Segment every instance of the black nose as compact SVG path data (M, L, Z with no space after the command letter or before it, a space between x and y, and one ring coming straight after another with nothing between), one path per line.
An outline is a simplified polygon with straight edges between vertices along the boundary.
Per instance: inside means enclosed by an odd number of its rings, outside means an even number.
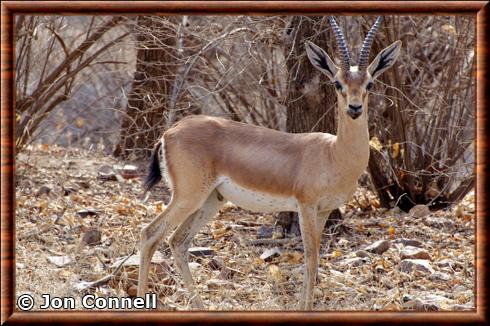
M354 119L358 118L362 113L362 105L349 105L348 108L347 113Z

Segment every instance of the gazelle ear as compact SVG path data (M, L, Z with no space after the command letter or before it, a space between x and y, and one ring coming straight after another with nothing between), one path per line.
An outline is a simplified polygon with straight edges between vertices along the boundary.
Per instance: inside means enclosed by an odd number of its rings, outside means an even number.
M316 45L311 42L305 41L305 46L308 57L313 65L315 67L323 73L328 76L330 80L333 80L339 69L334 63L325 51Z
M368 70L373 79L376 79L382 73L393 65L398 56L400 52L402 42L399 40L387 47L380 52L369 66Z

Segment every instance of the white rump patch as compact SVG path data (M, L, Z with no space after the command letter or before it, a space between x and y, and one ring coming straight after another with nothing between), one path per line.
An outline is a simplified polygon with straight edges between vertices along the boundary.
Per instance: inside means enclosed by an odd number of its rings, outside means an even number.
M165 151L165 147L164 138L162 137L160 141L161 143L159 154L159 158L160 170L166 184L172 189L172 185L170 177L169 177L167 165Z
M359 71L358 66L350 66L350 72L358 72Z
M234 182L231 178L223 176L218 179L218 184L217 189L222 196L227 200L242 208L256 212L265 212L288 211L297 211L297 204L295 199L291 197L283 197L255 191L243 187Z

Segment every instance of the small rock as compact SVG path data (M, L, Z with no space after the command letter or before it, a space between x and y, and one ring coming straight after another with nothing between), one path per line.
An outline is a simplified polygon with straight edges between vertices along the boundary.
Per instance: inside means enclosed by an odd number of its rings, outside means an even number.
M85 293L93 286L93 282L83 281L79 281L73 285L73 287L76 292Z
M285 276L282 269L278 266L273 264L268 266L268 277L272 280L276 282L280 282L284 281Z
M323 292L320 288L316 287L315 286L313 293L315 298L319 298L323 297Z
M456 268L457 267L461 267L464 265L462 264L454 261L446 258L447 259L443 259L435 263L439 267L449 267L452 269Z
M196 271L198 268L202 266L200 263L194 262L189 262L188 264L189 268L192 272Z
M405 294L402 296L402 300L405 304L405 302L413 301L414 299L415 298L411 295L409 294Z
M389 311L399 311L403 309L403 308L400 304L396 302L392 302L385 306L380 309L380 310Z
M355 254L357 257L366 258L366 257L368 258L372 257L370 255L367 251L363 250L357 250Z
M170 276L171 271L166 263L160 264L155 264L152 262L149 266L149 276L154 282L158 281L161 284L169 285L167 277ZM128 282L133 284L137 284L139 275L139 270L132 267L128 268L127 266L123 265L123 273L116 275L112 281L115 282L110 286L116 286L117 282L123 281L124 283Z
M429 208L425 205L416 205L410 209L409 214L410 217L415 218L417 219L422 218L430 214L430 212Z
M111 166L106 165L102 165L104 166L101 166L98 172L100 178L106 181L117 181L116 174L113 170Z
M440 217L429 217L423 221L428 226L438 228L452 228L454 225L453 221L450 220L446 218Z
M450 275L449 274L438 271L435 272L429 276L429 279L432 281L439 281L444 282L448 281L452 279Z
M99 244L101 241L101 237L102 235L100 230L96 227L91 227L87 229L87 230L84 234L83 239L82 237L82 242L86 243L88 245L92 245Z
M421 299L417 298L412 301L409 301L403 304L403 308L406 309L410 309L418 311L437 311L439 310L439 306L433 303L427 302L423 302Z
M273 233L273 226L261 225L258 231L257 235L257 239L270 238L272 237Z
M206 281L205 285L209 288L207 289L217 289L222 288L235 289L235 284L232 282L225 280L213 279L209 279L211 280Z
M188 249L188 253L196 257L213 256L216 254L214 250L212 248L208 247L192 247Z
M233 278L234 272L234 271L226 267L224 268L223 268L218 276L218 278L225 280L229 280Z
M405 259L400 262L400 267L401 271L406 273L410 273L415 270L423 272L432 273L434 272L434 270L430 264L430 262L426 260L418 259Z
M225 266L223 259L220 257L214 257L208 262L207 267L214 270L222 270Z
M37 192L36 195L38 197L42 195L48 195L51 191L51 187L47 186L48 185L44 185L40 187Z
M415 310L424 311L433 311L446 310L451 309L450 305L454 304L454 301L443 296L433 294L429 294L422 297L414 299L415 303L414 308Z
M425 259L430 260L431 258L429 252L424 249L419 248L411 246L405 246L401 252L401 259Z
M50 256L46 258L49 262L57 266L58 267L64 267L72 263L73 261L70 257L66 256Z
M332 269L331 271L330 269L330 277L333 281L341 283L344 283L346 279L346 277L345 273L338 271ZM301 266L300 269L301 270L302 270Z
M372 244L364 249L365 250L372 253L381 254L388 250L390 247L390 242L386 240L380 240L378 241L377 241Z
M88 216L94 216L98 215L98 211L95 210L90 208L88 208L84 210L77 211L77 214L82 218L86 218Z
M86 181L78 181L77 184L81 187L85 189L89 189L90 188L90 184Z
M71 195L69 194L74 193L78 190L76 188L67 186L64 186L63 189L63 195L66 196Z
M126 290L128 291L126 291L129 297L133 297L133 298L137 296L137 286L133 284Z
M111 268L117 268L121 262L125 260L123 266L139 266L140 262L140 257L139 253L134 255L133 255L128 259L126 260L127 256L117 258L115 262L109 267ZM160 251L155 251L155 252L151 260L152 265L153 264L161 264L165 266L169 271L170 269L164 257Z
M458 311L467 310L473 310L476 308L474 302L472 301L469 302L464 304L456 304L452 305L451 309L454 310Z
M116 175L120 175L125 179L130 179L138 177L138 167L134 165L128 165L130 164L122 166L116 164L113 168L116 173Z
M467 290L466 286L462 285L457 285L452 288L452 291L453 295L459 295L464 294L462 295L472 297L473 295L473 291L469 290Z
M364 258L359 257L356 257L352 258L348 258L343 260L338 264L346 266L345 265L349 266L356 267L360 266L366 263L368 263L372 260L368 257L362 257Z
M279 248L275 247L274 248L268 249L264 251L260 257L260 259L264 260L265 261L271 261L273 258L278 257L280 256L282 252L281 251Z
M406 246L411 246L421 248L423 248L423 243L418 240L412 239L400 238L402 239L397 239L393 241L396 243L400 243Z
M55 224L59 224L61 225L65 223L62 223L63 217L64 216L60 215L52 214L54 215L50 215L52 216L50 217L54 225Z
M344 238L340 238L337 243L338 245L338 246L342 247L344 246L348 246L350 242L348 242L350 241Z
M376 265L375 269L375 273L378 274L384 273L385 271L384 267L381 265Z

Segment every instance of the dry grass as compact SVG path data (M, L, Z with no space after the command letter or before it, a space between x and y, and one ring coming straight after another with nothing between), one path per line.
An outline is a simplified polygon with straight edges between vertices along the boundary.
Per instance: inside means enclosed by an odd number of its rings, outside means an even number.
M54 296L74 296L78 301L83 294L74 287L82 281L94 281L111 273L113 264L139 246L139 232L164 206L161 201L169 198L163 186L156 187L147 201L141 202L141 180L102 181L97 174L101 166L117 163L97 153L43 146L37 146L19 154L17 162L17 202L16 219L17 241L16 261L17 265L16 294L31 293L39 303L44 292ZM449 210L433 212L428 216L418 218L398 211L378 209L375 197L364 189L360 189L350 203L344 207L345 217L341 225L335 230L326 231L323 240L315 310L389 310L418 309L413 304L417 299L425 302L427 295L437 295L438 310L474 309L475 246L474 225L474 194L467 195L461 204ZM214 220L197 235L193 245L212 247L230 270L228 274L210 267L208 257L191 259L193 272L207 307L217 310L294 310L298 301L298 293L301 286L303 257L301 243L294 239L286 244L276 245L283 251L280 256L267 263L258 257L269 247L248 243L256 238L260 225L273 225L274 217L269 214L255 214L227 205ZM159 249L168 264L152 273L152 289L159 294L162 309L190 310L188 294L182 287L180 276L174 269L168 247L163 243ZM436 273L447 275L447 279L442 281L425 273L403 273L399 269L401 244L395 242L403 237L420 241L431 256L431 264ZM129 296L138 267L124 267L117 280L90 291L100 296ZM382 254L369 254L369 260L357 267L345 260L355 256L357 251L380 239L388 239L392 246ZM102 235L100 243L92 245L83 244L83 236L90 227L100 230ZM66 256L73 261L60 268L47 260L53 256ZM81 218L76 212L89 208L98 214ZM42 185L50 189L48 194L42 193ZM445 267L444 259L449 259L452 263Z

